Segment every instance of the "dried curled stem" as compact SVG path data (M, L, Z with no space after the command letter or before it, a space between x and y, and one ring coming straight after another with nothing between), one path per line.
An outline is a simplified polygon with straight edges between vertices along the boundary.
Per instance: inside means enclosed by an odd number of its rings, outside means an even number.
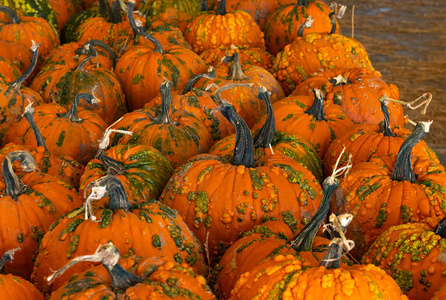
M379 98L380 103L381 102L386 101L390 101L401 104L406 106L412 110L416 110L421 107L424 106L422 110L421 109L421 114L426 114L427 108L431 102L432 100L432 95L430 92L426 92L414 100L409 102L401 100L398 100L390 98L385 94L385 95ZM414 104L419 101L421 101L422 102L414 106Z

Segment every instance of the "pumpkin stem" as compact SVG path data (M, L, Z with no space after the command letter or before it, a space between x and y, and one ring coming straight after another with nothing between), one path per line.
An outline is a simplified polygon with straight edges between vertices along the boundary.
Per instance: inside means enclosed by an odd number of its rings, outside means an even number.
M220 111L231 124L235 127L236 133L236 137L232 164L237 166L242 165L248 168L252 168L255 166L254 161L254 152L253 141L250 129L242 118L233 110L231 105L227 102L220 105Z
M28 100L30 102L29 103L26 107L23 115L25 118L29 123L34 134L36 140L37 146L41 146L44 147L45 151L48 151L45 141L45 140L38 127L37 126L33 117L34 111L32 102Z
M121 121L124 118L122 117L107 128L102 138L99 142L99 150L97 154L96 153L96 158L102 162L102 167L106 172L107 174L116 175L125 173L126 171L125 167L123 162L114 159L106 155L104 151L109 146L110 136L112 132L131 135L134 133L128 131L113 129L112 128L115 124Z
M2 166L2 170L5 184L5 188L3 192L3 196L9 196L15 199L17 197L23 193L26 187L20 180L14 172L13 167L13 162L17 160L20 162L20 165L23 171L28 172L35 171L36 167L34 160L30 153L26 151L14 151L6 154Z
M352 84L352 83L348 78L344 78L342 75L338 75L338 76L333 78L330 80L329 81L333 86L337 86L341 85Z
M123 209L125 211L130 211L131 205L129 201L124 187L122 183L116 176L112 175L107 175L93 181L87 186L86 191L91 189L98 188L105 188L105 193L100 195L100 198L109 195L109 201L108 208L114 212L119 209ZM99 199L98 197L93 199Z
M171 105L171 96L172 82L166 80L161 84L160 88L161 98L161 104L160 109L156 117L153 122L157 124L161 124L165 125L169 124L173 126L177 126L179 124L178 122L174 122L171 118L169 112Z
M184 95L189 92L190 92L193 86L198 79L202 78L211 79L215 79L216 77L216 75L215 70L213 66L210 66L207 71L209 73L204 73L195 75L189 79L184 88L182 92L182 95Z
M315 97L312 106L304 113L311 115L318 121L327 121L323 110L324 106L324 102L322 93L320 89L313 89L312 92L313 92Z
M93 95L92 95L88 93L78 93L75 98L69 110L65 113L58 113L57 116L62 118L66 118L73 122L79 123L83 122L83 118L82 120L78 115L77 107L81 98L87 101L88 103L93 104L98 103L100 100Z
M347 8L347 5L337 4L339 3L333 2L332 2L330 6L330 8L335 14L336 18L341 19L344 15Z
M312 16L311 15L298 27L297 36L299 37L303 37L303 33L305 29L310 28L312 27L314 20Z
M96 57L97 57L97 51L93 48L91 47L90 51L92 52L91 55L88 56L83 59L76 67L71 70L73 71L84 71L85 69L85 65L92 59Z
M272 105L269 98L269 93L265 87L261 86L258 91L258 98L264 101L266 105L266 118L265 122L254 138L254 148L262 147L265 148L269 147L274 141L275 129L275 118Z
M434 230L435 234L440 236L442 238L446 238L446 217L444 217L437 225Z
M129 1L128 4L128 10L127 12L128 20L133 31L135 35L141 35L153 43L155 47L154 51L159 53L164 55L164 51L159 41L152 36L145 32L143 27L137 25L133 14L134 8L136 4L135 2Z
M335 12L333 11L329 13L329 17L332 25L331 31L330 31L329 35L336 33L337 27L336 21L335 18Z
M5 252L2 257L0 261L0 270L2 270L6 262L12 262L14 257L15 252L19 250L21 250L19 246L18 248L12 249Z
M298 0L297 4L295 5L299 6L303 6L307 7L309 4L309 0Z
M412 110L415 110L423 106L424 106L421 112L421 114L426 114L427 108L431 102L432 98L432 94L430 92L426 92L414 100L412 101L407 102L407 101L393 99L389 97L385 94L385 95L379 98L379 101L390 101L401 104L406 106ZM414 104L415 103L423 99L424 99L422 102L417 105L413 106Z
M118 57L116 53L111 49L109 45L108 45L102 41L94 39L88 41L75 51L76 56L77 55L88 55L86 56L93 54L91 49L95 46L97 46L101 47L109 53L113 61L113 65L115 65L117 61Z
M99 247L95 253L91 255L78 256L73 259L63 267L55 272L47 278L48 283L52 284L55 279L61 275L68 269L75 264L81 262L100 262L106 269L110 275L112 280L112 285L114 290L124 290L138 283L143 282L143 279L139 277L134 274L127 271L120 265L118 263L120 256L119 251L116 246L115 247L111 241L107 244Z
M392 180L399 181L401 182L405 180L413 183L417 183L417 177L413 169L411 161L411 153L412 149L429 131L430 126L432 121L428 122L419 122L411 134L402 144L399 150L395 165L391 177Z
M122 22L121 12L121 8L119 0L114 0L112 3L111 8L109 13L109 17L108 22L111 23L116 24Z
M230 80L239 81L246 80L248 77L244 75L241 64L240 57L238 52L234 52L232 55L228 53L227 52L222 61L224 63L234 62L230 68L228 77L225 79Z
M311 251L314 239L319 229L327 215L329 210L330 206L331 199L334 192L339 185L339 181L337 177L344 173L348 172L352 165L348 164L345 166L338 169L338 164L345 151L345 146L343 150L339 156L333 171L332 175L328 177L323 181L322 185L324 193L322 198L321 203L316 212L309 223L301 230L291 243L291 247L298 253L304 251Z
M384 123L381 128L380 131L385 136L389 137L393 137L397 136L392 132L390 125L390 118L387 106L388 105L388 101L386 100L381 100L381 97L379 100L381 103L381 111L383 112L384 118Z
M343 254L344 250L348 252L354 247L354 242L346 239L345 234L346 229L349 224L353 218L351 214L346 214L337 216L333 213L329 218L330 223L331 221L330 227L333 229L335 237L331 240L326 253L320 265L325 267L327 269L336 269L340 267L340 259Z
M32 41L31 51L32 53L32 60L30 65L21 76L9 84L8 88L4 95L6 96L12 91L16 92L20 89L22 84L26 81L33 71L36 65L37 65L38 55L38 50L40 46L40 42L39 44L34 41Z
M216 15L222 15L222 16L226 14L227 13L226 6L226 0L218 0L217 10L216 11Z
M10 24L18 24L22 21L16 12L11 8L7 6L4 6L0 5L0 12L4 12L5 13L9 16L10 20Z
M98 5L99 13L102 15L107 15L109 12L110 8L109 1L105 0L100 0L98 1Z
M207 0L202 0L201 5L201 11L204 12L208 11L208 7Z
M214 83L208 85L205 90L208 91L209 91L211 87L213 87L217 88L214 92L214 96L216 97L215 101L218 105L222 105L223 102L220 95L223 91L237 87L252 87L253 85L253 83L230 83L220 87Z

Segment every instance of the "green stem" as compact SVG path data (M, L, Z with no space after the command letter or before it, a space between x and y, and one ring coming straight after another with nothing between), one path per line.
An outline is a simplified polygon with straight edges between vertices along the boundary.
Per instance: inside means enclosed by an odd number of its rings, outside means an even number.
M84 44L78 49L75 52L76 55L88 55L86 56L93 54L90 47L94 47L97 46L101 47L109 53L113 61L114 66L115 65L117 61L118 57L116 53L111 49L109 45L108 45L102 41L94 39L88 41Z
M29 152L25 151L15 151L9 153L5 155L5 159L2 165L2 169L5 185L3 196L9 196L15 199L25 191L26 187L20 180L13 170L13 161L19 161L23 170L30 171L35 167L33 158Z
M226 54L223 59L222 62L224 63L228 63L233 62L233 63L229 71L229 76L225 79L230 80L239 81L246 80L247 76L244 75L240 59L239 54L238 52L234 52L232 55Z
M333 11L329 13L329 17L332 25L331 31L330 31L329 35L332 34L336 33L337 27L336 21L335 18L335 11L334 13Z
M78 115L77 107L81 98L87 101L88 103L93 104L97 103L96 98L92 95L88 93L78 93L75 98L69 110L65 113L61 113L57 114L58 117L65 118L69 119L72 122L80 123L83 122L83 118L82 120Z
M162 83L160 87L161 99L161 104L159 112L158 112L156 117L153 122L153 123L157 124L177 126L179 122L174 122L171 118L169 113L171 105L171 96L172 82L166 80Z
M119 0L114 0L112 3L110 11L109 16L108 22L110 23L117 24L121 22L122 22L121 11L120 3Z
M327 121L323 110L324 106L324 102L321 90L317 89L313 89L312 91L314 95L314 101L312 105L305 113L311 115L318 121Z
M229 103L227 103L220 106L220 111L231 124L235 127L236 133L236 137L234 149L233 160L232 165L242 165L248 168L252 168L255 166L254 161L254 152L253 141L250 129L242 118L234 111Z
M37 64L38 58L38 53L39 45L35 43L34 42L31 48L32 56L32 60L30 65L24 72L21 76L9 84L8 88L5 93L6 97L10 92L14 91L15 92L19 90L24 82L26 81L33 71L34 69Z
M34 118L33 119L34 110L32 107L32 103L25 108L25 111L23 115L25 118L29 123L34 134L36 140L37 146L43 146L46 151L48 151L44 138L36 124Z
M411 159L411 152L413 147L426 135L429 130L430 123L426 122L419 122L416 126L412 133L402 144L399 150L395 165L391 177L392 180L397 181L408 181L412 183L417 183L417 177L413 169Z
M319 207L315 214L312 218L310 222L304 227L294 239L291 244L292 248L297 251L297 253L304 251L312 251L312 247L314 238L327 215L329 210L330 206L331 199L334 192L339 185L339 181L334 177L329 176L325 179L322 185L323 187L324 193Z
M254 148L262 147L263 148L269 147L274 141L275 131L275 118L272 105L269 98L269 94L266 88L262 86L259 89L258 94L258 98L264 101L266 108L266 118L265 122L254 138Z
M390 119L389 112L387 106L386 101L380 101L381 103L381 110L383 113L384 117L384 121L383 125L380 130L381 134L382 132L384 136L390 137L394 137L396 136L392 131L390 127Z
M208 69L208 73L204 73L195 75L189 79L189 80L186 84L182 92L182 96L183 95L191 91L192 88L196 81L201 78L211 79L215 79L216 77L216 75L214 67L210 66Z
M0 12L4 12L5 13L9 16L10 20L10 24L18 24L22 21L15 11L11 8L6 6L1 6L0 4Z
M227 13L226 6L226 0L219 0L217 7L216 14L217 15L222 15L222 16L226 14Z

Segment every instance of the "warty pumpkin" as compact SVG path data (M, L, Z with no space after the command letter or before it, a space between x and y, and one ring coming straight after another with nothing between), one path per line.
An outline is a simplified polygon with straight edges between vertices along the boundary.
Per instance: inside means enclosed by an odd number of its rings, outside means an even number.
M227 12L226 7L226 0L219 0L216 12L204 12L196 17L188 23L184 33L185 38L195 52L200 54L206 50L223 46L230 47L231 45L242 46L248 46L260 48L264 50L265 46L264 35L260 28L251 16L244 11L239 10L231 12Z
M203 275L206 271L201 245L177 212L156 200L143 201L135 199L129 200L122 184L115 176L109 175L96 181L92 185L92 192L86 202L86 206L73 211L60 218L52 225L49 231L43 238L35 263L32 279L36 286L46 294L56 290L62 286L73 274L85 271L95 264L85 262L72 267L54 280L50 287L47 281L53 270L60 269L72 259L93 253L99 245L103 245L111 241L119 248L123 257L135 255L145 257L154 257L167 258L179 263L186 263L198 274ZM88 204L93 198L97 199L90 205ZM137 205L130 205L136 202L140 203Z
M392 226L410 222L416 222L429 217L444 217L446 213L446 203L445 186L446 174L443 166L432 160L424 160L420 159L412 162L410 153L413 147L429 130L430 122L419 122L409 137L402 143L397 155L394 155L372 158L367 162L362 162L354 165L346 177L341 180L335 199L332 203L332 210L336 213L349 213L354 215L351 227L346 236L354 241L356 246L351 252L354 257L358 259L364 254L377 237Z
M48 230L51 224L63 214L81 205L82 202L76 190L66 182L47 174L39 172L34 172L35 166L31 153L24 151L15 151L5 155L2 165L3 179L0 183L2 194L0 204L0 212L2 216L0 223L0 251L4 252L18 245L21 249L15 254L16 258L12 263L5 266L5 271L28 279L32 271L33 259L43 236ZM13 172L12 163L16 160L20 162L22 171L28 172L20 178Z
M409 223L390 227L378 237L364 255L361 260L362 264L369 263L373 264L386 271L388 275L392 276L406 295L413 300L431 299L436 291L444 284L446 284L446 260L444 260L444 255L446 251L446 218L443 218L438 224L437 228L433 231L427 224L421 223Z
M107 298L116 299L122 297L130 299L134 298L147 300L154 299L200 299L207 300L216 299L207 285L204 277L196 274L187 264L180 264L172 260L153 256L143 257L133 256L120 259L119 250L110 241L93 254L75 258L65 266L53 274L51 279L56 277L76 263L87 261L101 262L101 266L94 266L81 274L77 274L51 295L50 300L87 299Z
M42 134L45 138L45 142L50 153L60 156L65 155L70 156L83 165L93 158L98 148L98 141L102 136L108 125L97 115L78 106L80 99L84 99L91 104L98 100L92 95L87 93L79 93L76 96L70 108L67 109L56 103L51 103L39 105L35 107L35 121ZM9 142L19 143L27 145L37 146L32 128L27 121L22 119L14 128L10 130L8 137Z
M250 229L254 226L269 220L281 219L291 213L297 221L297 227L302 228L315 212L320 203L322 189L313 175L304 167L292 159L280 154L264 156L258 161L254 160L253 142L251 134L245 122L232 109L230 104L222 105L220 110L236 129L235 151L231 162L215 155L205 154L194 157L177 169L161 195L160 200L174 209L178 210L197 237L205 247L211 266L227 248L231 244L236 241L239 233Z
M159 110L153 109L142 109L124 115L120 121L116 122L112 129L124 130L133 132L132 136L124 135L117 133L113 133L111 137L112 141L112 145L133 143L152 146L165 155L172 165L174 169L180 166L191 157L208 151L212 143L212 139L206 127L201 121L191 114L183 111L176 111L170 114L172 82L166 81L161 84L160 90L162 103Z

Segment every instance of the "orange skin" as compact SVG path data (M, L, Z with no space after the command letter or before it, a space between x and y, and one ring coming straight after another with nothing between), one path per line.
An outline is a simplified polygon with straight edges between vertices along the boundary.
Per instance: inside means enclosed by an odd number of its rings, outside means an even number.
M367 161L374 157L386 156L392 154L397 154L400 147L403 142L411 133L408 129L395 127L391 128L396 137L386 136L380 132L380 126L373 124L357 124L347 130L331 143L323 159L324 163L324 174L332 174L333 168L345 146L345 151L338 167L342 167L346 165L348 156L352 153L352 158L351 163L354 165L358 163ZM412 148L411 156L414 161L418 159L431 159L438 163L440 163L434 151L432 151L425 141L421 140Z
M41 292L36 289L32 283L20 277L9 274L5 274L0 275L0 281L3 283L0 286L0 299L17 300L44 300L44 298L41 293Z
M0 81L3 83L10 83L12 82L21 76L23 72L22 71L19 67L19 66L14 63L9 59L8 58L0 57L0 71L1 69L0 77ZM24 47L26 47L20 44L18 44ZM25 51L29 51L28 49Z
M306 268L301 260L291 255L277 255L242 275L236 284L229 299L234 300L238 299L242 300L255 299L261 300L266 299L276 299L280 295L285 299L315 300L324 299L352 299L395 299L408 300L394 280L381 269L372 265L357 265L341 267L337 269L327 269L323 266ZM285 282L285 278L290 280Z
M144 257L160 257L172 260L176 257L185 263L189 260L189 264L197 274L205 274L206 270L201 245L183 221L180 215L157 201L153 200L141 204L141 208L126 212L122 208L113 213L110 209L100 208L108 205L108 196L94 203L94 214L101 222L85 220L83 211L78 210L58 220L58 224L44 236L35 264L32 279L38 289L46 293L53 292L62 286L73 274L85 271L98 263L85 262L79 263L71 267L59 277L49 286L46 279L54 270L58 270L75 257L94 253L100 245L104 245L111 241L119 249L121 256L128 255L136 255ZM78 239L78 244L72 243ZM104 215L104 211L110 215ZM73 227L73 223L79 225ZM186 253L190 250L190 254Z
M75 4L80 4L80 2L76 0L49 0L50 3L53 8L54 11L56 16L59 29L62 29L67 21L71 15L81 10L82 9L81 5L77 5Z
M208 245L207 251L211 260L221 255L218 245L230 245L238 239L239 233L249 230L254 226L265 221L262 217L280 219L284 217L283 213L290 212L298 221L298 228L303 228L304 219L309 218L316 212L322 198L322 188L311 172L293 160L277 152L276 155L265 156L256 162L256 167L248 168L242 165L235 166L214 155L206 154L195 157L178 169L171 178L160 198L162 202L177 210L184 217L185 221L201 242Z
M379 124L384 118L380 108L381 104L378 99L385 95L392 99L399 99L398 88L394 85L389 85L380 78L381 74L376 71L373 72L364 68L346 69L329 70L316 74L312 78L307 79L297 86L291 95L312 95L312 89L321 89L323 85L326 91L324 99L328 102L333 102L340 105L354 123L362 123ZM401 104L391 102L387 105L390 116L390 126L396 126L403 127L406 122ZM349 80L352 84L338 85L334 85L328 81L340 75Z
M330 144L336 137L340 136L350 127L354 124L341 108L336 104L324 102L323 111L326 120L317 120L313 115L305 113L313 104L314 100L314 96L309 96L301 95L299 96L290 96L279 101L273 104L273 108L275 117L275 124L276 130L282 131L301 136L308 140L314 147L321 158L323 158ZM260 129L266 119L266 113L261 120L253 127L253 130Z
M440 289L437 290L434 294L431 300L441 300L446 298L446 284L443 284Z
M127 299L131 300L142 299L154 299L152 300L172 299L172 297L165 295L161 286L154 283L167 283L171 280L176 280L175 287L171 286L172 289L177 290L183 289L200 296L204 300L216 299L208 287L204 277L193 273L193 270L185 264L180 264L164 259L153 257L142 258L133 256L125 259L120 259L118 263L125 269L130 271L136 275L144 278L144 282L130 287L118 295L114 291L109 273L106 270L102 265L92 267L82 274L75 280L65 284L51 294L50 300L89 299L101 299L108 296L112 299ZM75 290L76 282L87 279L95 285L73 293L72 288ZM174 297L179 300L187 300L191 298L180 294ZM145 273L152 272L147 276ZM156 270L152 271L156 265Z
M20 195L15 200L10 196L3 196L1 199L0 214L5 217L0 219L0 228L2 228L0 235L1 245L0 252L4 253L8 250L15 248L19 246L22 250L17 251L14 256L14 260L10 263L4 264L5 271L28 279L33 269L33 258L39 246L41 238L48 230L51 224L55 221L63 214L68 212L82 204L81 199L73 186L50 175L38 172L31 172L24 175L21 179L22 183L28 186L26 192ZM2 191L6 188L3 180L0 185Z
M283 50L286 45L290 43L298 37L298 29L301 24L304 23L308 16L312 16L314 21L312 27L304 29L303 35L314 32L325 34L331 32L332 26L329 14L331 10L327 4L321 1L309 0L310 4L307 7L303 6L299 6L294 3L280 7L271 14L266 23L263 29L265 36L266 50L273 55L276 55ZM339 33L339 26L336 19L336 33Z
M446 250L446 240L440 236L435 234L431 228L426 224L420 223L409 223L392 227L379 236L361 259L361 263L366 264L371 263L383 269L399 283L401 288L409 298L414 300L431 299L436 291L445 283L446 263L439 260L439 255Z
M444 185L446 175L444 167L432 160L418 160L413 163L413 168L417 178L417 183L395 181L390 178L393 171L397 155L369 159L369 162L362 162L353 166L346 177L342 178L337 192L332 202L331 208L334 213L351 213L354 217L346 234L348 239L352 239L355 243L355 247L350 253L359 260L377 237L392 226L410 222L417 222L423 219L441 217L446 216L446 195Z

